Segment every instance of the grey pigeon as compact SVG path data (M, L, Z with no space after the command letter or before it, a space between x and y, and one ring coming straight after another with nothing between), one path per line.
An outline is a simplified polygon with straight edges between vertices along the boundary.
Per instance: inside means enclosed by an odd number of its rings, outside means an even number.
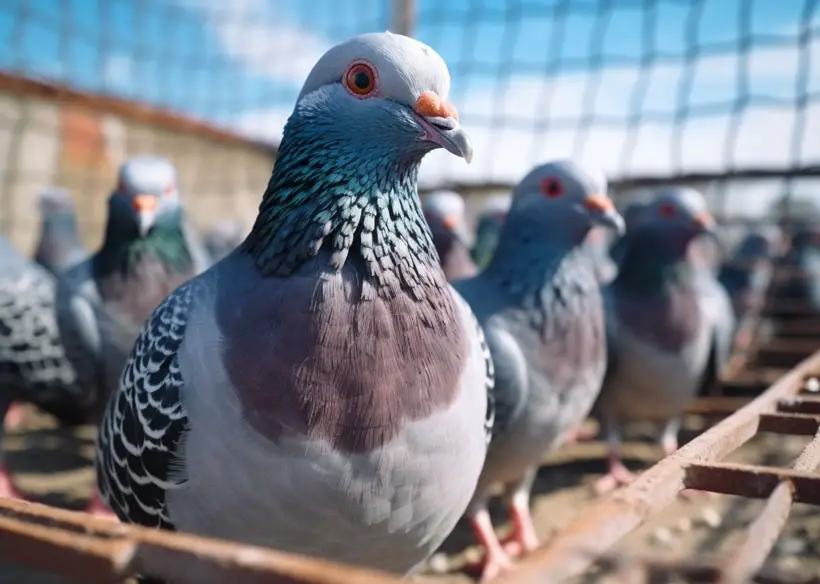
M798 305L804 307L814 314L820 314L820 225L807 222L801 222L796 225L790 239L789 249L782 258L780 265L788 269L784 271L787 276L785 280L778 282L775 292L778 303L773 307L777 317L783 319L804 318L802 311L795 313L791 311L781 311L779 306Z
M125 367L119 389L109 404L97 442L98 488L122 521L241 541L401 573L411 572L439 546L464 513L480 475L492 426L492 363L478 323L465 302L445 280L421 208L416 184L419 165L425 153L440 147L469 161L473 150L448 101L449 75L443 59L427 45L398 34L364 34L331 48L312 68L286 126L274 169L251 232L240 248L168 297L146 323Z
M495 367L496 429L469 513L473 529L485 549L483 580L490 580L507 567L510 560L494 534L487 509L490 487L501 482L514 527L513 540L523 552L530 551L538 545L529 510L530 489L543 454L558 446L566 433L581 423L588 414L601 387L606 364L605 320L603 298L592 253L585 241L590 230L598 224L622 233L623 221L606 194L607 184L603 174L562 159L536 167L515 188L511 207L492 260L478 276L453 283L472 308L484 330Z
M736 317L741 318L750 311L762 309L771 279L778 248L779 233L771 229L757 228L749 231L741 240L730 258L723 263L719 272L718 279L730 296Z
M72 362L93 365L81 382L85 386L92 386L100 395L109 396L116 388L126 360L143 324L153 311L172 291L205 269L204 253L186 225L173 164L163 158L140 156L127 160L119 170L118 183L108 200L108 217L102 246L88 259L66 271L60 281L58 291L58 319L64 344ZM88 510L95 513L103 511L96 497ZM100 310L107 318L97 318Z
M477 267L470 254L467 242L464 201L460 195L452 191L437 191L427 196L423 203L424 214L432 233L434 245L439 256L440 262L446 278L451 281L472 276L477 272Z
M246 235L246 230L245 226L241 220L221 220L214 223L205 233L203 238L203 242L212 262L217 262L228 255L241 244Z
M88 251L81 241L78 232L76 209L70 192L64 189L51 188L41 192L38 198L38 207L41 219L41 225L40 234L34 257L35 261L54 274L60 274L68 268L80 262L88 256Z
M494 195L487 200L477 218L476 232L471 255L479 268L485 267L492 258L511 203L511 195Z
M596 491L603 493L633 478L620 459L621 429L625 423L647 420L663 424L661 444L667 454L677 450L677 434L684 409L701 389L717 382L731 352L734 319L728 297L710 270L704 270L690 254L690 247L699 236L716 233L715 221L708 212L705 200L699 192L688 188L662 189L643 209L640 220L628 226L617 276L607 290L609 357L606 379L593 411L610 446L610 472L596 484Z
M82 384L73 363L67 357L58 328L56 314L56 283L53 275L13 247L4 237L0 236L0 385L3 389L0 405L0 420L5 415L13 402L29 402L54 415L63 423L75 425L84 422L98 397L93 388ZM0 497L22 497L14 487L5 466L0 463ZM4 432L0 428L0 439Z

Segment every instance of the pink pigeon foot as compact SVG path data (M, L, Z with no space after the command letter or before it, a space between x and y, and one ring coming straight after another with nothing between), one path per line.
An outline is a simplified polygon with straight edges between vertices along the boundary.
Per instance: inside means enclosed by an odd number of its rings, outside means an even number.
M4 419L4 428L7 430L13 430L18 428L22 423L25 417L25 409L21 403L14 402L9 406Z
M9 472L4 466L0 466L0 498L9 498L25 500L25 497L14 485Z
M631 483L637 476L625 466L621 459L619 451L612 449L609 454L609 472L595 482L594 488L594 492L600 496L608 493L623 485Z
M516 557L527 554L538 548L539 542L534 526L528 503L521 503L514 500L510 506L509 512L513 525L513 530L510 536L504 542L504 548L507 554L512 557Z
M95 493L85 510L85 512L93 516L116 522L120 521L117 517L105 503L97 492Z
M477 539L484 549L484 555L478 563L472 564L466 568L469 572L481 574L480 583L487 584L513 568L513 563L499 541L493 529L488 511L482 510L471 518L472 527Z

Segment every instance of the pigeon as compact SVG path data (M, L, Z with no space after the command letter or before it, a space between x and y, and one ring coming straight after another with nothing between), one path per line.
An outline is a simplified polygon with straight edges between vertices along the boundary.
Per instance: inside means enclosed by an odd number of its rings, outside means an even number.
M88 256L88 251L82 243L78 232L76 211L73 199L69 191L62 189L52 188L41 192L38 199L38 205L41 218L41 230L34 257L35 261L54 274L60 274L68 268L80 262Z
M250 234L237 250L171 294L146 322L124 369L120 386L107 408L97 443L98 486L106 501L123 521L238 541L403 574L413 572L440 545L466 510L483 465L493 421L493 369L489 351L475 316L445 279L419 201L417 177L424 154L440 147L470 162L473 146L447 99L450 82L446 64L433 49L405 35L369 32L328 49L310 72L284 129L277 160Z
M496 195L488 199L478 217L474 243L471 254L479 268L485 267L489 262L497 245L499 236L504 224L511 202L511 195Z
M121 373L142 326L157 306L175 289L204 270L207 265L203 250L186 226L174 166L166 159L150 156L138 156L126 160L119 169L117 185L108 199L108 215L103 244L93 255L64 273L58 284L57 301L58 324L67 353L72 362L83 364L81 382L107 398L118 386ZM105 515L106 510L96 495L86 511Z
M559 446L564 436L586 418L601 387L606 365L606 341L603 297L592 255L585 238L594 226L604 226L621 234L625 224L607 195L605 175L569 160L558 160L535 167L521 181L514 191L511 207L492 260L479 275L453 284L470 305L484 330L494 363L496 415L492 441L478 486L467 513L477 537L485 548L483 581L491 580L509 566L509 558L493 532L487 508L490 487L500 482L514 524L513 541L523 553L533 550L538 544L529 510L529 497L536 471L545 453Z
M723 263L719 272L718 279L725 288L731 299L735 315L738 319L750 312L762 309L774 267L773 262L777 254L778 234L772 230L754 229L748 232L739 243L731 258Z
M437 191L429 195L423 203L423 211L433 236L433 240L444 274L449 281L470 277L476 274L477 268L471 256L467 243L464 212L464 201L460 195L451 191Z
M623 243L618 275L606 290L608 320L609 360L602 390L593 411L609 444L609 473L596 483L596 491L603 493L631 480L634 476L622 463L620 455L621 428L625 423L644 420L660 422L664 427L660 441L665 453L670 454L677 449L677 434L684 409L696 395L717 382L730 356L734 321L729 298L710 270L701 269L688 252L696 238L706 235L717 237L715 221L708 212L705 200L698 191L688 188L670 188L659 191L653 199L645 203L638 219L628 226Z
M28 402L53 415L65 424L76 425L84 422L98 398L93 387L82 384L77 368L68 358L58 329L56 307L57 284L52 274L14 248L8 240L0 235L0 385L3 389L0 405L0 416L5 414L13 402ZM0 463L0 497L24 498L14 486L6 467Z
M203 242L212 262L218 262L239 246L244 239L246 234L245 227L242 221L238 220L220 220L215 223L206 232L203 238Z
M775 292L778 302L773 311L776 317L782 319L805 318L805 314L791 310L782 311L779 306L786 305L799 306L807 308L810 314L820 314L820 225L809 223L803 223L797 225L790 239L789 249L784 255L780 264L786 269L783 274L787 277L778 284Z

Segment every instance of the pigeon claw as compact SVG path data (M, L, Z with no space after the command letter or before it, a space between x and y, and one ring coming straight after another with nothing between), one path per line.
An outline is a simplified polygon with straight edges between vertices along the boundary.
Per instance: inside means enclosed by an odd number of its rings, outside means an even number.
M631 483L637 476L631 471L619 460L611 460L609 472L594 483L594 492L599 496L607 494L612 491L621 486Z
M7 430L14 430L20 427L26 415L25 409L21 403L14 402L9 406L4 419L4 428Z

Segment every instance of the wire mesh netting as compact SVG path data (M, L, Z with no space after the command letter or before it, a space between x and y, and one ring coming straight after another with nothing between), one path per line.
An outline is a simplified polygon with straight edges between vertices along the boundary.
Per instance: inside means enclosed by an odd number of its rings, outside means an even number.
M486 190L508 188L534 164L551 157L574 156L601 167L615 180L677 177L708 188L716 178L753 178L754 184L719 183L718 191L730 191L723 212L763 215L785 191L809 195L816 185L792 179L817 175L820 164L820 14L817 0L495 0L411 1L183 0L7 0L0 7L1 66L6 75L59 83L82 92L107 95L174 112L275 147L305 76L321 54L331 45L360 32L389 29L404 30L435 48L446 59L452 74L452 98L474 139L476 156L471 166L436 152L422 166L423 187L450 185ZM80 108L39 93L4 80L0 133L2 141L3 229L28 224L33 192L55 182L81 192L89 227L101 221L98 200L108 187L114 167L128 154L154 150L176 161L184 188L204 204L192 211L198 223L229 212L250 220L271 164L271 151L243 141L214 141L187 129L146 127L91 100ZM757 182L760 176L789 180L788 184Z

